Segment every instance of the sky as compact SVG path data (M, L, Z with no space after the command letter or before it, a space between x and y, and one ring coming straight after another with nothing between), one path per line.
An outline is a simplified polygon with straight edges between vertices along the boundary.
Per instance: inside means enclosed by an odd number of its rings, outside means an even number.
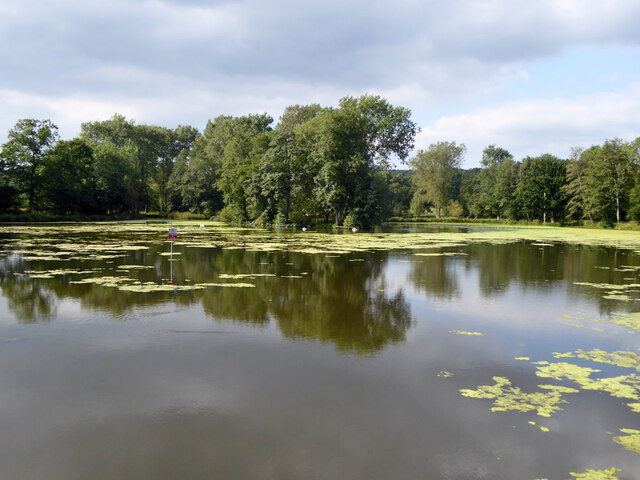
M506 149L517 159L548 153L567 158L573 146L587 147L615 137L628 141L640 137L640 3L636 0L274 0L266 1L173 0L0 0L0 143L5 143L8 130L21 118L49 118L58 126L61 137L69 140L78 134L82 122L105 120L117 112L140 123L172 127L189 124L202 131L208 120L218 116L268 112L277 121L287 105L316 103L334 107L343 96L369 93L383 96L394 105L409 108L421 131L416 138L416 151L441 140L466 144L464 168L478 167L484 147L493 144Z

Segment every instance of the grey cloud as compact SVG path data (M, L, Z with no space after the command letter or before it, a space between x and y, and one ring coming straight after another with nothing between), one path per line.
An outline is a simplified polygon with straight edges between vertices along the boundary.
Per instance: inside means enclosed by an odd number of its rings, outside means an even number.
M131 105L131 110L145 112L150 123L191 113L191 124L217 114L283 107L290 103L319 101L367 91L389 94L392 101L408 101L411 108L429 108L450 100L463 101L498 90L521 63L559 53L568 46L583 45L640 44L640 32L634 22L640 15L640 4L631 0L606 2L569 0L519 1L430 1L402 0L301 2L297 0L255 1L157 0L153 1L97 0L91 2L26 0L0 6L4 26L0 30L0 90L32 96L29 107L5 109L5 115L34 116L57 110L49 105L34 113L32 106L41 97L64 104L70 99L89 99L100 104ZM0 121L0 136L17 120L13 117ZM270 111L276 118L282 110Z
M56 91L56 83L71 90L81 88L90 91L120 90L120 81L110 84L86 71L85 66L94 64L134 66L151 72L181 74L203 80L232 79L237 76L276 76L293 81L323 83L360 88L390 86L426 71L421 78L428 86L433 70L462 69L467 62L494 65L551 54L572 43L620 41L620 32L627 32L628 41L637 42L639 34L630 19L637 18L638 7L621 8L603 20L587 17L582 28L543 3L543 8L522 2L347 2L300 3L292 1L268 2L121 2L81 2L63 1L43 6L38 2L24 4L24 11L14 13L10 26L0 36L3 46L0 55L7 71L4 77L5 87L26 86L40 93Z

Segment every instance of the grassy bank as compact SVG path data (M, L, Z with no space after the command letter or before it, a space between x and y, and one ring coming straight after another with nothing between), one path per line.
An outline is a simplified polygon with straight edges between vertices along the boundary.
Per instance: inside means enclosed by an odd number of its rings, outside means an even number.
M499 225L524 226L566 227L590 228L605 229L628 230L636 230L640 231L640 224L635 221L620 222L619 224L606 225L580 221L564 222L551 222L543 223L537 220L532 221L503 219L498 220L494 218L481 218L475 219L467 218L445 217L438 218L432 217L390 217L385 222L386 224L401 223L427 223L460 224Z

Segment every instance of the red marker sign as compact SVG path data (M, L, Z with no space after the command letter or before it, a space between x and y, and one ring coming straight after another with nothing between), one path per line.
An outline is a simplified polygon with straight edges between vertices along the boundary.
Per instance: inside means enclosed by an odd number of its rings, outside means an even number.
M168 238L171 240L176 240L177 238L177 228L171 228L169 229Z

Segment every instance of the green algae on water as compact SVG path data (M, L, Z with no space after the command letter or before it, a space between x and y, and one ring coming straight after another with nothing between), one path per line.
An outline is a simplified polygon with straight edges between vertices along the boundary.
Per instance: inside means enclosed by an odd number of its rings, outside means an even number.
M634 374L594 379L590 378L592 373L600 372L600 370L587 367L582 367L564 362L559 363L551 363L537 367L536 375L545 378L552 378L558 380L567 379L576 383L584 390L590 390L608 392L612 397L640 400L640 377Z
M455 375L451 372L446 371L442 371L438 373L437 376L441 378L449 378Z
M578 358L589 360L594 362L608 364L625 368L631 368L640 372L640 355L630 351L616 351L611 353L598 349L587 351L578 348L575 353Z
M245 274L219 274L217 278L226 279L252 279L260 277L276 277L276 274L272 273L247 273Z
M613 437L613 441L621 445L626 449L633 452L640 454L640 430L630 429L620 429L621 432L627 434L624 436Z
M452 333L460 335L475 336L483 336L486 334L479 332L468 331L458 330L450 330L449 333Z
M515 411L526 412L534 411L540 416L549 417L554 413L562 409L559 404L569 403L561 397L566 393L577 393L578 390L558 386L548 385L541 385L540 388L548 391L528 393L522 392L520 388L512 386L511 381L504 377L494 376L495 385L486 385L480 386L476 389L461 389L460 392L463 396L473 398L490 399L494 400L491 410L493 412Z
M581 473L570 472L570 474L574 479L583 480L618 480L617 474L623 471L623 470L614 467L609 469L601 470L596 470L588 469Z
M198 285L183 285L163 284L159 284L152 282L144 282L146 283L134 284L130 284L118 285L118 290L139 293L167 292L197 290L205 287Z

